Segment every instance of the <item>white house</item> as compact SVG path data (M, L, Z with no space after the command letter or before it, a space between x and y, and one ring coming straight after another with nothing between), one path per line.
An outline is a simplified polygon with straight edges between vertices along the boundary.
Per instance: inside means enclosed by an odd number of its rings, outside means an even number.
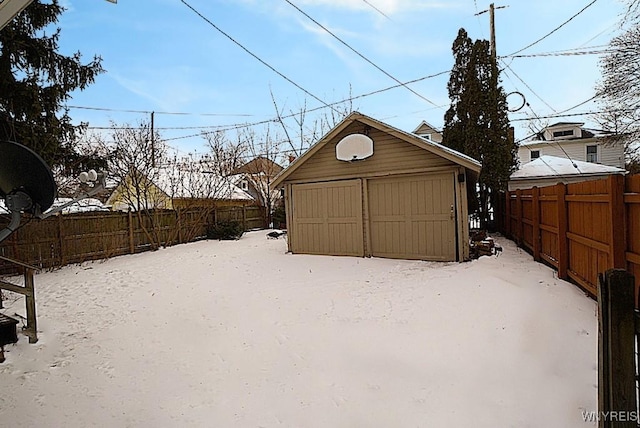
M522 166L544 155L560 157L572 160L600 164L620 168L625 168L624 147L622 143L608 141L606 137L612 136L612 132L583 128L584 123L574 122L559 122L548 127L533 136L528 140L520 144L518 155L521 167Z

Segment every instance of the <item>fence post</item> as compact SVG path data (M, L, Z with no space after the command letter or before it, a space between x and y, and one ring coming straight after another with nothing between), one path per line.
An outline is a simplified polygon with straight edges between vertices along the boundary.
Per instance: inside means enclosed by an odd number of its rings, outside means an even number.
M58 236L60 251L60 266L64 266L66 263L66 259L65 255L66 253L66 249L64 243L64 231L63 233L64 226L63 222L64 222L63 216L60 212L57 216L58 218Z
M618 412L629 415L636 411L635 366L635 342L634 277L622 269L611 269L606 272L599 274L598 299L598 319L599 323L598 352L598 413L601 417L609 412ZM632 425L623 423L620 419L602 418L599 423L599 427L635 426L635 421Z
M541 245L540 232L540 214L539 191L539 187L533 187L532 192L532 207L533 213L532 217L533 223L533 234L532 238L533 250L533 256L535 261L540 261L540 249Z
M36 307L35 296L34 271L29 268L25 268L24 278L25 284L25 297L27 321L27 327L26 332L29 338L29 343L35 343L38 341L37 334L37 326Z
M523 213L522 198L522 194L521 189L517 189L516 192L516 233L515 231L517 245L522 248L523 242Z
M181 244L183 243L182 221L182 213L180 208L179 207L176 211L176 217L177 215L176 222L178 230L178 243Z
M562 183L558 183L556 186L557 204L557 213L558 217L557 221L558 229L558 277L564 280L568 279L569 249L567 237L568 229L568 220L567 216L568 212L566 200L566 184Z
M243 230L247 231L246 216L246 207L243 203L242 208L242 220Z
M505 216L504 231L507 237L511 236L511 201L511 192L507 190L506 194L505 203Z
M608 185L610 222L609 226L610 268L622 269L626 269L626 247L625 212L626 210L624 202L624 176L616 174L610 176L608 180Z
M128 226L129 246L129 250L132 255L135 251L134 239L133 228L133 218L131 210L129 210L128 213Z

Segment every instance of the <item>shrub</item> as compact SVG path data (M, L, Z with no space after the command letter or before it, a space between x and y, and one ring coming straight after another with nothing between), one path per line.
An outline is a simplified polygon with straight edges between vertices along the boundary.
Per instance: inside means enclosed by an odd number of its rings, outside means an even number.
M235 240L239 239L243 235L244 231L243 227L241 223L237 221L221 221L214 225L210 225L207 229L207 239L230 240Z
M272 215L272 220L274 229L275 228L286 228L286 216L284 206L278 206L274 211Z

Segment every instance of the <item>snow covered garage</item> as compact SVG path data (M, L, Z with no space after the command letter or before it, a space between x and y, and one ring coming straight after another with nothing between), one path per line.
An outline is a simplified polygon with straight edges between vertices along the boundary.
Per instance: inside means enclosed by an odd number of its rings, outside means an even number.
M395 128L354 111L299 158L277 176L272 184L273 188L284 188L288 235L288 249L293 253L333 255L366 256L441 261L463 260L469 258L467 188L474 189L481 164L471 158L431 141Z

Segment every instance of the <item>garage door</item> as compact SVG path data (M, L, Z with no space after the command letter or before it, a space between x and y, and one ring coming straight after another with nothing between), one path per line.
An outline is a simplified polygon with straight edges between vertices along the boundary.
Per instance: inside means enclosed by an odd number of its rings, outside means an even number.
M347 180L326 183L298 184L292 186L293 232L290 237L291 241L291 250L295 253L343 255L364 256L362 212L362 193L360 180Z
M441 174L373 179L368 181L371 245L371 255L381 257L443 261L452 261L456 259L456 248L455 221L453 209L454 205L454 175L450 174Z

